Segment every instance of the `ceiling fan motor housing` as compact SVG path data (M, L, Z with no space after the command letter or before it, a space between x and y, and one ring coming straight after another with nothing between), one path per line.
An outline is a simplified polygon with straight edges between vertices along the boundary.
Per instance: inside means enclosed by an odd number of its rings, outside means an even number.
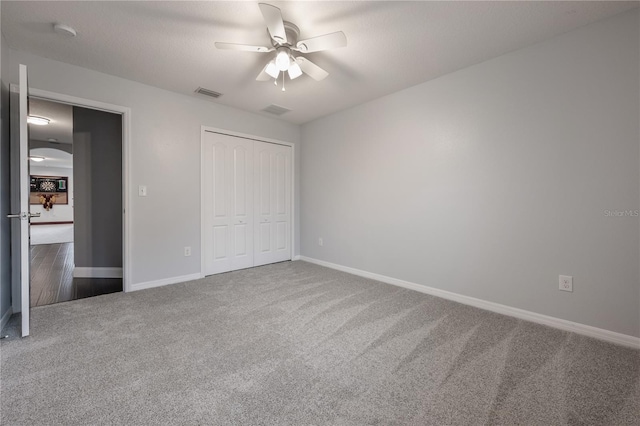
M271 38L273 46L277 48L277 47L282 46L295 46L298 41L300 33L299 29L296 25L292 23L287 21L283 21L284 26L287 39L282 41L278 40L274 38Z

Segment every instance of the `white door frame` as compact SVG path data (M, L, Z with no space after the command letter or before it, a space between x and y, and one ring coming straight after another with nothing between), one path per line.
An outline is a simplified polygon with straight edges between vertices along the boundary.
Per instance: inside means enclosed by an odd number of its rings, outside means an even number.
M200 197L201 207L201 232L200 236L201 242L201 261L200 276L205 278L205 243L204 239L205 227L205 202L204 198L205 172L205 167L204 163L205 159L204 152L205 132L216 133L230 136L239 137L260 142L270 143L280 145L291 147L292 151L291 170L291 228L290 232L291 238L291 260L294 260L296 234L295 231L295 175L296 167L295 144L290 142L267 138L261 136L246 134L228 130L203 125L201 128L201 159L200 163L201 171Z
M131 251L130 247L131 225L131 219L132 215L131 208L130 174L131 162L131 109L127 107L77 97L33 88L29 88L29 97L46 100L118 114L122 115L122 172L123 230L123 291L127 292L131 291Z

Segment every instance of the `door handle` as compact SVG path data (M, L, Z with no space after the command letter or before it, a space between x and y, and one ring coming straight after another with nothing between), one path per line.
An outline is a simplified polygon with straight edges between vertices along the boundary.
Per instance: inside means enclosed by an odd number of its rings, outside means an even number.
M40 217L41 215L42 214L38 212L36 213L28 213L8 214L7 217L9 218L13 218L26 219L27 217L31 218L32 217Z

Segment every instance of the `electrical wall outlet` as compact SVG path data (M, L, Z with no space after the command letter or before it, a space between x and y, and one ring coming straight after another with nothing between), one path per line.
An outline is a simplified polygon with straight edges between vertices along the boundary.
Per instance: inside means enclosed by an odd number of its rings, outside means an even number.
M572 276L568 276L560 275L559 278L559 290L570 292L574 291L573 290L573 278Z
M319 246L323 246L323 239L321 236L318 240L318 244Z
M190 246L186 246L185 248L184 246L184 256L186 257L191 256L191 248Z

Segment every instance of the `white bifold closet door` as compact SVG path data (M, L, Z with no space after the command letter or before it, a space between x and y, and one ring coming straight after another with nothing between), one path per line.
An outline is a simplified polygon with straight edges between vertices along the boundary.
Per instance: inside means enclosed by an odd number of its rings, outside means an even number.
M291 147L274 144L257 142L254 146L254 173L255 177L254 228L254 262L255 266L283 261L291 259Z
M204 273L208 275L277 262L291 259L291 151L291 147L205 131L203 150L204 254Z
M204 224L205 228L205 274L209 275L253 266L253 165L253 141L241 138L206 132L205 136L204 153L204 180L203 185L205 208Z

